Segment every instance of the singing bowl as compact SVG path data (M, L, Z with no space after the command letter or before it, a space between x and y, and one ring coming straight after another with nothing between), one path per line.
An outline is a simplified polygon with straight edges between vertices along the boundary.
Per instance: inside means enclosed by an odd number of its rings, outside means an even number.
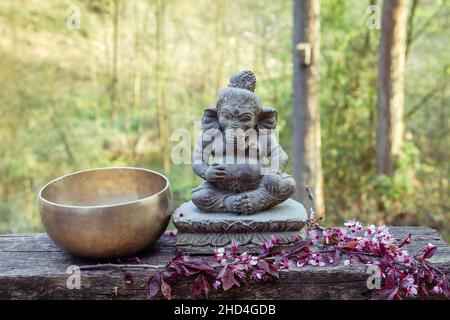
M147 169L127 167L111 167L86 170L66 175L50 182L41 189L38 196L39 206L42 222L49 237L62 249L79 257L101 259L130 256L155 243L165 230L170 219L172 203L172 195L169 181L161 174Z

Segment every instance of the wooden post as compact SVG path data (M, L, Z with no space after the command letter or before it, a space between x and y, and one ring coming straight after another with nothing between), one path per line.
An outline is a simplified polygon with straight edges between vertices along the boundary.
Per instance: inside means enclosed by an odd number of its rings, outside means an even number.
M401 150L404 126L403 122L404 104L404 79L405 59L406 19L407 6L405 0L391 0L383 2L382 17L382 30L380 46L380 53L378 69L377 135L377 173L392 176L397 161Z
M319 106L319 58L320 42L319 1L313 0L295 0L294 9L293 52L293 66L294 70L293 83L293 110L292 131L294 174L297 184L296 198L307 204L305 186L309 185L315 197L318 215L323 215L324 211L323 178L322 174L321 151L320 115Z

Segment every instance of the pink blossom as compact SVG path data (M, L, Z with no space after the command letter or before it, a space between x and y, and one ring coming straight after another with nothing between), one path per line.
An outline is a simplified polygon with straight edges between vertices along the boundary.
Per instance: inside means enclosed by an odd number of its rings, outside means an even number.
M298 268L300 268L304 266L307 261L307 259L305 260L298 260L296 264Z
M352 266L355 261L379 266L381 275L384 280L384 286L381 293L391 299L406 297L413 297L426 295L425 287L432 287L434 293L448 296L448 277L435 270L427 260L435 254L437 248L431 243L418 254L412 255L406 250L401 249L411 241L411 234L399 245L394 244L388 228L384 226L376 227L372 225L368 226L363 235L361 223L354 220L345 224L345 228L320 228L316 222L309 222L308 229L308 234L312 242L318 244L317 248L301 241L299 236L294 237L296 243L289 249L275 252L271 249L281 241L280 237L273 236L267 242L262 245L263 252L258 257L245 252L238 254L238 243L232 243L230 251L223 248L215 248L214 253L214 258L221 266L210 264L210 258L198 258L177 254L167 265L166 271L160 271L150 279L148 286L150 291L156 293L160 290L166 298L170 299L170 292L164 295L162 285L167 289L168 283L161 280L179 277L194 277L192 296L196 298L203 293L207 296L211 284L216 289L227 290L232 287L247 284L249 280L257 281L279 276L279 269L290 268L294 262L299 268L306 265L319 266L336 263L342 259L345 266ZM215 274L214 269L218 272L217 278L210 279Z
M408 252L406 250L402 250L400 251L396 251L395 256L395 260L400 263L405 263L403 264L409 265L413 262L412 261L410 257Z
M316 230L312 229L310 230L308 230L308 234L309 238L314 245L320 244L319 243L320 235Z
M221 281L219 280L215 280L213 283L213 287L217 290L221 287Z
M271 251L271 250L274 246L274 244L270 241L268 242L266 242L261 245L264 251L267 252Z
M226 262L226 258L224 257L225 251L225 249L223 248L216 248L213 253L214 257L219 264L224 264Z
M251 275L251 279L254 280L261 280L263 277L265 273L263 270L259 269L255 270L253 270Z
M234 272L234 275L241 279L245 279L246 277L246 276L245 272L242 271L237 269L236 267L233 272Z
M270 237L270 241L272 244L276 244L280 243L281 239L280 236L276 235L271 235Z
M372 236L374 235L376 231L376 227L373 225L369 225L366 230L364 236L367 237Z
M236 257L236 261L239 261L243 263L246 270L247 270L251 267L257 264L258 258L251 255L246 252L243 252L243 253L239 255Z
M388 228L384 225L380 226L379 226L376 231L376 237L384 239L388 241L391 239L391 235Z
M290 260L285 256L279 261L279 264L280 268L285 269L289 269L289 268L291 264Z
M343 224L353 233L355 233L361 230L362 230L362 224L359 222L355 220L352 220L348 222Z
M225 249L223 248L216 248L214 251L214 257L222 257L224 255Z
M330 228L331 229L327 229L323 231L323 233L324 239L326 244L330 244L332 239L335 234L335 232L334 230Z
M433 292L440 295L443 294L443 290L442 286L438 285L434 286L432 290L433 290Z
M406 276L402 283L402 285L404 288L407 296L412 297L417 295L418 291L417 292L418 287L415 283L415 281L412 275L407 275L409 276Z
M316 265L323 266L326 264L322 261L322 257L321 254L317 253L312 253L309 259L309 264L312 265Z

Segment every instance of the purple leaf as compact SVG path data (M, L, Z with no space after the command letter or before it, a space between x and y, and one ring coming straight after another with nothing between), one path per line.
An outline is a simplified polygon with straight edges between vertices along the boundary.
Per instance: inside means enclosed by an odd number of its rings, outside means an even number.
M194 279L191 290L191 295L193 299L196 299L201 295L203 288L201 281L201 279L202 275L199 275Z
M300 251L302 251L309 243L309 241L305 240L300 240L296 242L295 243L289 251L289 255L293 255Z
M437 250L437 247L433 246L432 247L428 246L424 251L424 253L422 257L422 260L425 260L430 258L434 255Z
M387 275L386 277L385 284L386 287L391 289L396 287L396 279L395 272L394 270L390 270Z
M192 259L185 263L185 265L195 270L202 271L208 271L213 270L213 268L207 261L200 259Z
M161 278L161 291L164 297L169 300L172 298L171 291L171 286Z
M398 293L398 289L396 286L389 295L388 298L390 300L394 300L392 299L398 300L399 296Z
M273 264L266 261L262 259L260 259L257 264L260 269L273 276L277 278L279 277L278 270Z
M395 288L390 288L385 286L385 287L382 288L378 290L378 294L382 296L388 296L393 292Z
M412 234L410 233L409 233L407 238L398 246L399 249L410 243L412 238Z
M385 256L387 252L385 245L381 242L379 244L380 254L383 256Z
M234 271L228 266L227 266L223 269L225 269L221 278L222 282L222 286L224 290L225 291L226 291L233 287L233 285L240 286L240 284L235 278Z
M210 287L205 277L205 276L200 274L195 278L193 282L191 294L192 298L197 299L203 292L207 298L210 291Z
M153 297L160 291L161 287L161 280L162 280L160 272L157 272L150 278L147 284L148 294L151 299Z
M192 276L199 273L201 271L193 269L188 266L181 264L180 266L181 270L181 274L184 275L189 276L187 277Z

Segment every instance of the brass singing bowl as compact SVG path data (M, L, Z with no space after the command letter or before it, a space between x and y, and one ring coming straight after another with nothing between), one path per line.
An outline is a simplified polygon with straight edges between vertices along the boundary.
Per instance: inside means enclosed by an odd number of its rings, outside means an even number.
M172 203L172 196L169 181L162 175L154 171L140 168L124 167L112 167L80 171L59 178L48 183L40 190L38 198L42 222L48 235L62 249L77 256L88 258L103 259L128 256L132 255L153 244L164 232L170 219Z

